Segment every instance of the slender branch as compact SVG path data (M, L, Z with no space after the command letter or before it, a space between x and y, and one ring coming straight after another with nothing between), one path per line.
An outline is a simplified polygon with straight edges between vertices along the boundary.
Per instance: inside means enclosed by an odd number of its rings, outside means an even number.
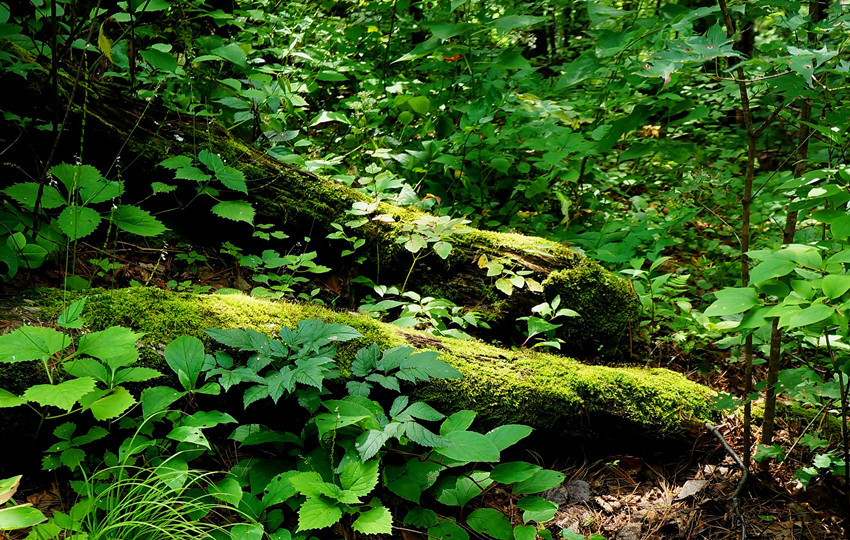
M732 458L741 471L742 475L736 488L729 497L733 504L734 510L741 523L741 539L746 540L746 524L739 503L739 496L749 476L749 470L740 457L728 443L716 427L707 421L703 426L717 438L725 450Z
M707 75L709 79L720 81L727 81L734 82L739 84L744 83L744 84L748 83L757 82L768 80L781 77L793 73L792 69L781 73L760 77L749 79L745 79L742 77L737 78L731 77L723 77L712 75Z

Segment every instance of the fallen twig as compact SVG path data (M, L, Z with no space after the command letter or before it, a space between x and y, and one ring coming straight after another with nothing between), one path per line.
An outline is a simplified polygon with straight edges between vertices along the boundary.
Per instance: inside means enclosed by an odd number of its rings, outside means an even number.
M736 515L740 519L741 525L741 540L746 540L746 525L739 503L739 495L748 479L749 471L738 454L735 451L727 442L724 437L715 426L708 422L703 425L709 431L718 439L726 451L732 458L741 471L742 475L737 487L729 497L732 502Z

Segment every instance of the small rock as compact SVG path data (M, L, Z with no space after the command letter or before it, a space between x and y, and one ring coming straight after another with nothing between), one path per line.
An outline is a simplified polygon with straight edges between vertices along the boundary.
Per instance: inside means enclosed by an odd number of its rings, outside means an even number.
M570 504L579 504L587 502L590 500L590 486L586 481L580 480L572 480L574 481L567 482L565 486L568 493L568 500Z
M569 493L567 488L564 484L560 484L552 488L545 491L540 494L543 498L560 506L566 504L569 499Z
M642 525L639 523L629 523L624 526L618 531L616 536L616 540L640 540L641 536Z

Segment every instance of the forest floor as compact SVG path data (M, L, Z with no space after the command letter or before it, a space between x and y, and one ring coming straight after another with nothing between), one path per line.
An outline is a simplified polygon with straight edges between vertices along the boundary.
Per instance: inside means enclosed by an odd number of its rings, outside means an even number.
M793 450L785 460L761 469L759 464L738 497L738 512L732 500L742 473L717 438L707 431L692 436L689 448L664 443L642 444L624 453L620 445L604 442L546 441L539 447L532 443L522 450L523 458L566 473L565 483L545 495L560 506L554 519L545 524L555 538L603 540L768 538L773 539L822 539L845 538L847 489L841 476L816 477L805 489L794 477L794 471L811 462L811 455L795 442L812 427L803 422L780 422L777 437L780 443ZM174 287L174 283L184 283L183 289L191 292L193 284L205 290L240 286L241 277L213 254L201 268L188 273L174 264L173 253L164 258L157 248L127 247L122 254L110 253L112 259L124 262L107 273L90 262L98 249L89 246L78 254L75 273L92 278L92 286L126 286L132 281L151 286ZM675 360L660 366L657 361L647 367L663 367L685 373L689 378L722 392L740 395L744 384L733 370L694 371L695 359L680 355L667 355ZM56 511L68 511L67 502L73 499L68 485L50 484L30 487L18 493L49 516ZM61 281L60 270L44 270L20 276L13 285L17 288L54 285ZM498 508L519 521L519 511L508 493L496 489L488 492L478 504ZM730 446L741 451L743 427L739 416L729 416L717 429ZM405 540L425 539L426 535L398 529ZM0 540L22 540L26 533L0 533ZM702 351L707 358L719 354L714 351Z

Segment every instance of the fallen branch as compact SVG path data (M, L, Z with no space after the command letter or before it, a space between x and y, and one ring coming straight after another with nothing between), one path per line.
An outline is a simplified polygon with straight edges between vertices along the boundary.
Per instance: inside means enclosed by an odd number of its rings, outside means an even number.
M741 539L746 540L746 525L739 503L739 495L747 481L749 476L749 470L735 451L727 442L724 437L715 426L708 422L703 425L709 431L719 440L727 453L731 456L733 460L740 469L742 473L741 478L736 488L730 496L736 515L741 520Z

